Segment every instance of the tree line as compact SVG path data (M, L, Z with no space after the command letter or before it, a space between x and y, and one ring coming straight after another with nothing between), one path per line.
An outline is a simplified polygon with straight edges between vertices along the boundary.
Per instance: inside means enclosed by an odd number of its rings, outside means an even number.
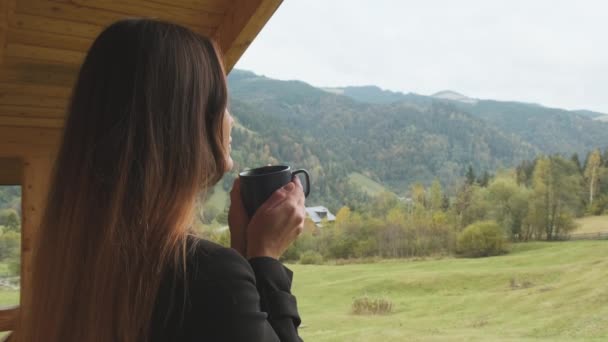
M576 228L575 218L586 215L608 214L608 150L603 154L597 149L588 154L583 163L575 153L570 159L557 155L543 156L520 163L516 168L499 171L494 175L484 172L477 173L470 167L456 192L450 195L443 188L438 178L428 187L418 182L410 187L407 198L400 198L390 193L384 193L374 198L366 205L353 210L346 205L337 212L335 222L324 222L322 228L309 231L298 240L284 257L291 260L310 259L313 255L320 259L332 259L377 257L394 258L454 254L481 256L505 253L509 242L540 240L550 241L564 239Z

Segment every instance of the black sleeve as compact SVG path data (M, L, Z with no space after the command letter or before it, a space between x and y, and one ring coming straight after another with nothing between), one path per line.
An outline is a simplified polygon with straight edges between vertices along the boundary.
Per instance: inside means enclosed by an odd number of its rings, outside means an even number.
M268 257L250 258L250 264L255 274L256 280L256 285L261 298L261 310L267 312L269 316L268 320L282 341L301 341L297 333L297 328L301 322L297 309L296 298L290 293L293 273L281 264L278 260Z
M222 248L207 257L203 279L196 282L200 284L193 294L195 312L200 314L201 322L201 340L215 341L282 342L301 341L296 330L300 323L295 298L290 294L291 274L276 260L269 258L256 258L251 260L251 265L237 252L232 249Z

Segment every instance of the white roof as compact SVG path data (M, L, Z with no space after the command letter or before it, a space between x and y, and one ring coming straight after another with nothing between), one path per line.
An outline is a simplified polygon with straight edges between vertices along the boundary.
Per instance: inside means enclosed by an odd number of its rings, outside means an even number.
M315 224L321 223L322 219L326 217L328 221L335 221L335 217L326 207L320 206L316 206L312 207L306 207L306 211L308 215Z

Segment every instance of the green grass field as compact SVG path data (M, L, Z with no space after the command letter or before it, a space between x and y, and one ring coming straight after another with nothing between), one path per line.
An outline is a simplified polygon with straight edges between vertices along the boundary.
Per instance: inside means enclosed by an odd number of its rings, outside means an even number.
M227 191L223 189L222 185L223 184L219 183L214 187L214 192L210 197L205 203L205 205L212 206L216 208L222 212L227 203L229 195Z
M349 175L349 181L361 187L361 189L368 194L373 196L377 195L382 192L390 191L381 184L360 173L354 172Z
M602 216L590 216L577 219L576 222L578 225L578 227L573 233L577 234L582 233L591 233L604 232L608 232L608 215L604 215Z
M297 295L303 323L300 333L306 341L535 341L608 341L608 241L572 241L551 243L528 243L514 245L509 255L478 259L446 259L422 261L400 260L369 264L333 265L289 265L295 273L293 292ZM364 295L386 297L393 301L393 313L379 316L356 316L350 313L353 299Z
M396 260L367 264L333 265L288 265L295 273L293 292L297 297L303 322L300 332L305 341L527 341L608 341L608 241L571 241L549 243L537 242L514 245L509 255L480 259ZM358 316L351 313L353 299L365 295L390 299L393 304L393 312L385 315L371 316ZM18 303L18 291L0 290L0 306Z

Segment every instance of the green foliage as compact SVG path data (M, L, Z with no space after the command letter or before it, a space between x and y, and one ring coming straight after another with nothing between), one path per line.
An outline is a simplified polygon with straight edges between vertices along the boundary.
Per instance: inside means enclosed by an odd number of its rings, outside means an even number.
M499 225L493 221L481 221L468 226L459 234L457 241L457 253L466 257L485 257L503 254L507 252L507 241L503 231Z
M533 175L533 190L526 222L530 226L526 234L540 239L542 235L548 240L560 239L575 228L573 219L580 210L580 187L582 182L580 174L573 163L558 156L539 158L536 164Z
M13 277L20 276L21 272L21 258L18 256L12 258L8 260L8 275Z
M0 225L5 226L7 230L15 231L16 232L20 232L21 228L20 218L19 217L19 213L14 209L10 208L6 209L0 210Z
M488 186L487 203L489 204L490 216L496 220L512 240L522 239L521 228L525 218L528 214L528 204L531 193L526 187L519 186L514 178L509 176L501 176L494 179Z
M0 261L7 259L13 258L17 258L20 256L20 252L21 238L19 233L13 230L4 228L0 234Z
M218 214L217 215L215 218L218 223L222 225L227 225L228 223L228 214L226 210L224 210L224 211Z
M311 265L318 265L323 263L323 256L319 253L315 251L311 250L309 250L301 254L299 261L300 264Z

